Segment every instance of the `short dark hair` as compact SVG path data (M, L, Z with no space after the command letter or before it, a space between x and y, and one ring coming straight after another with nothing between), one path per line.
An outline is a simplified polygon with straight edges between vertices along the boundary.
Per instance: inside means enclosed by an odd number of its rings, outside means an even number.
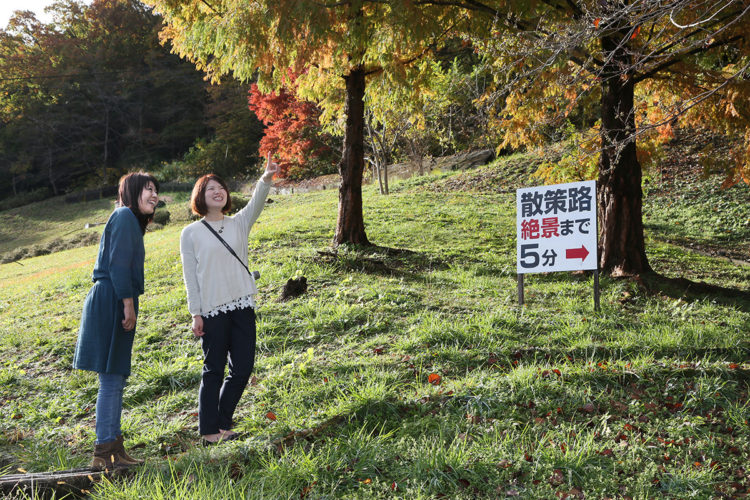
M138 220L143 233L145 233L146 227L153 219L153 214L142 214L139 207L139 199L144 189L150 181L154 185L158 193L159 187L159 183L153 175L145 172L133 172L124 175L120 178L118 190L118 197L117 201L119 206L126 206L132 211Z
M205 192L208 182L212 180L218 182L224 189L227 193L227 199L221 213L228 213L231 209L231 198L228 186L224 180L215 174L211 173L201 176L196 182L192 191L190 202L192 212L197 215L204 216L207 214L208 209L205 202Z

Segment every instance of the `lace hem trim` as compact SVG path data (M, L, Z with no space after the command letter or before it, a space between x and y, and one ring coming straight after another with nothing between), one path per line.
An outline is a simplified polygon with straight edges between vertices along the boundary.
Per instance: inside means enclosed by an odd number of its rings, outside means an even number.
M234 310L242 309L250 307L253 308L255 307L255 303L253 295L248 295L225 304L218 306L207 313L206 316L211 317L218 315L219 313L223 313Z

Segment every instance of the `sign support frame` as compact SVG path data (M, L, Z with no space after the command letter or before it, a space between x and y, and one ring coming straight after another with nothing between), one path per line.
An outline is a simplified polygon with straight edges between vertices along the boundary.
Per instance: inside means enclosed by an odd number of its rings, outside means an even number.
M580 270L589 270L593 271L593 288L594 312L600 312L600 289L599 276L600 272L598 264L598 234L599 224L596 203L594 200L593 207L594 243L588 242L589 247L593 246L594 250L595 267L590 267ZM517 262L521 263L517 265L519 271L521 267L528 268L535 268L539 262L539 251L535 250L540 246L537 244L520 245L518 242L517 251ZM531 189L563 187L572 186L591 183L593 188L593 200L597 199L597 181L583 181L550 186L538 186L530 188L524 188L516 190L516 196L518 211L517 216L518 238L520 238L521 232L518 221L520 218L519 192ZM524 274L528 273L517 272L517 294L519 306L521 307L525 306ZM577 247L566 250L566 256L569 255L568 259L573 258L577 258L580 254ZM548 272L567 271L574 271L578 270L567 265L567 269L553 269ZM581 249L584 253L581 257L583 261L588 253L586 247L581 243ZM532 258L534 263L528 265L521 260L523 258ZM544 219L543 225L548 220L553 220L555 225L557 224L557 217L553 219ZM531 212L529 215L541 214L541 211L537 212ZM553 257L552 266L554 266L554 260L555 254L553 249ZM552 237L545 234L541 237L546 238ZM555 207L553 213L557 214L557 207ZM573 221L566 221L569 225ZM530 271L532 274L539 271ZM563 206L562 211L567 211ZM547 213L550 210L548 204ZM538 238L538 235L531 238ZM581 220L576 220L576 222L581 222ZM546 252L543 257L547 257ZM566 236L564 232L562 236ZM555 236L558 236L555 231ZM579 231L583 232L581 228ZM573 250L576 251L574 255Z
M596 312L601 312L600 303L599 269L598 268L593 271L593 288L594 310ZM517 294L519 306L525 306L524 293L524 274L519 273L517 276Z

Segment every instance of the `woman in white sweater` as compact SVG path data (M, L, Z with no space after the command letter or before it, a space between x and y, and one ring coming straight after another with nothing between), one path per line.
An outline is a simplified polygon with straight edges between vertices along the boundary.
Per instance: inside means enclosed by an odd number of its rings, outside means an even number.
M205 445L238 437L232 429L233 414L250 377L254 363L256 336L254 307L257 290L254 279L247 266L248 254L248 234L263 209L273 176L278 170L278 165L271 161L269 153L264 174L258 182L250 202L234 216L226 216L231 208L231 198L226 183L214 174L208 174L198 179L191 194L191 210L204 218L185 227L181 233L180 246L184 280L187 290L188 309L192 317L192 330L195 336L200 338L204 357L204 364L199 394L199 431ZM230 368L225 379L224 373L227 363Z

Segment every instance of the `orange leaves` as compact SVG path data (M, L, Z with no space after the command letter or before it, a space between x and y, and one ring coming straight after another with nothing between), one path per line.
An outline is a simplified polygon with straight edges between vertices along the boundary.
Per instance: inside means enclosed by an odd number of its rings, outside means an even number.
M562 377L562 374L560 370L555 368L556 369L548 370L540 370L539 372L541 377L544 378L550 378L553 374L557 376L558 377Z
M431 373L428 377L428 383L432 384L433 385L440 385L440 384L442 380L441 376L436 373Z
M265 414L266 418L272 421L276 421L277 419L276 415L272 412L270 411Z
M630 36L630 40L634 40L639 34L641 30L641 26L636 26L636 27L633 31L632 35Z
M600 24L601 18L597 18L593 21L594 27L598 29L598 28Z

